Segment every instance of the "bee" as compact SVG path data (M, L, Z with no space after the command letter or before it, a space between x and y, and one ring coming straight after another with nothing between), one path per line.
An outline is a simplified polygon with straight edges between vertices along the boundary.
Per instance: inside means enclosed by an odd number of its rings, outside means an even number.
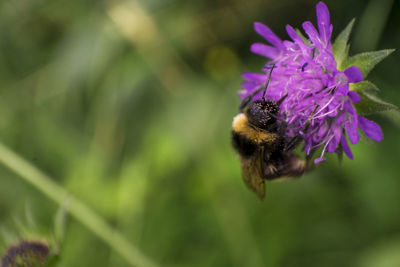
M233 146L239 155L241 164L243 180L250 189L255 192L260 199L265 198L265 180L278 180L284 178L292 178L301 176L308 168L308 160L304 160L292 152L301 143L302 139L300 133L293 137L287 137L285 134L288 125L279 118L279 114L280 106L287 96L287 94L277 101L266 100L265 95L271 76L274 66L273 64L269 73L265 87L257 90L241 101L239 109L239 114L234 117L232 127L232 140ZM262 100L253 100L253 97L261 91L263 90ZM312 114L307 120L303 127L302 131L306 133Z

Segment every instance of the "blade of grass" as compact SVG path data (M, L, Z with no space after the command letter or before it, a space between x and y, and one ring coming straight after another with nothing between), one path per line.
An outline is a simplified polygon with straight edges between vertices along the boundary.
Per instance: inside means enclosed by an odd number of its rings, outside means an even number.
M58 204L62 205L63 201L68 197L68 212L105 242L128 262L133 266L142 266L147 267L158 266L145 256L135 247L119 232L110 227L106 221L82 202L69 194L69 192L64 189L53 181L52 179L26 160L8 148L4 145L0 143L0 162L5 166L20 176L26 181L31 184Z
M355 50L360 51L370 51L375 50L379 43L379 41L384 30L391 10L394 2L393 0L370 0L368 4L360 21L359 26L354 39L354 46Z

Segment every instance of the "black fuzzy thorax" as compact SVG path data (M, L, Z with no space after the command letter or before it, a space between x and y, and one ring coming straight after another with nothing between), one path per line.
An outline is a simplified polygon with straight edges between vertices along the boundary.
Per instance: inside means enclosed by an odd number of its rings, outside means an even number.
M254 143L250 140L234 131L232 131L232 144L235 150L242 156L248 158L246 157L251 157L258 149L258 145Z

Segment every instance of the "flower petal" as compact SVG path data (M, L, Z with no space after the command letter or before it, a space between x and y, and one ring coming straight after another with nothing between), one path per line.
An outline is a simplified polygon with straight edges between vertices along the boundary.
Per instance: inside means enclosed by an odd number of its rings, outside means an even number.
M253 81L262 82L262 83L266 82L267 78L266 74L255 73L247 72L245 73L243 73L242 76L243 78L249 81Z
M348 145L346 138L344 134L342 134L341 139L341 143L340 141L342 149L347 156L348 158L353 159L353 155Z
M279 49L283 49L283 44L280 38L274 34L270 28L261 23L255 22L254 24L254 28L256 32L264 38L271 44L275 46L275 47Z
M351 144L355 144L359 141L359 137L357 127L357 115L355 110L352 104L348 101L344 104L346 110L349 113L344 115L347 117L344 123L344 127L351 143Z
M297 44L301 47L304 47L305 45L302 39L301 38L296 32L293 28L292 26L288 25L286 25L286 30L291 39Z
M365 74L361 67L347 65L345 69L338 69L338 63L334 57L331 43L332 27L328 8L322 1L316 5L317 23L304 22L303 27L308 40L298 31L289 25L285 26L290 39L283 41L266 26L260 23L254 23L255 31L267 40L268 44L256 43L251 46L250 50L254 53L264 56L273 61L268 61L260 74L249 73L242 75L245 79L240 96L247 96L259 88L263 88L273 65L275 68L265 96L269 100L276 101L286 94L288 98L280 105L279 114L290 127L284 130L287 137L294 137L300 133L305 141L303 149L308 156L317 149L323 147L321 155L314 162L318 163L324 161L324 152L331 153L344 152L349 159L354 159L349 145L359 143L359 127L371 139L379 141L383 139L383 134L379 125L360 116L356 112L354 103L360 103L362 94L356 91L349 91L351 83L357 83L363 81ZM304 132L304 122L311 117L311 122L308 128ZM262 99L261 89L253 99Z
M311 49L305 44L303 40L293 28L292 26L288 25L286 25L286 30L291 39L298 45L301 51L304 58L308 58L309 54Z
M363 117L358 115L358 127L362 130L363 130L366 135L370 138L376 141L381 141L383 138L383 133L379 125L378 124Z
M354 91L350 91L349 90L348 95L350 99L353 103L359 103L361 101L361 97Z
M356 66L351 66L344 71L344 72L347 77L349 82L351 83L355 83L359 82L363 80L363 75L360 69Z
M359 135L357 129L358 128L353 126L355 125L349 124L345 124L345 128L347 135L349 138L351 144L355 144L358 143L359 139Z
M349 85L347 84L339 86L338 85L335 91L336 94L339 95L343 96L348 95L349 89Z
M264 56L268 58L273 59L277 58L279 54L279 49L278 49L274 47L259 43L255 43L251 45L250 50L251 52L259 55Z
M326 46L329 42L331 36L330 23L330 16L329 11L327 7L323 2L319 2L316 6L316 10L318 29L319 29L320 37L325 45Z
M262 86L262 84L261 82L249 81L244 81L246 82L242 82L242 87L243 89L238 92L239 96L244 98L246 97L256 90Z
M332 139L328 146L327 151L330 153L332 153L336 151L338 144L339 146L341 136L342 134L342 127L332 126L331 132L332 131L334 137Z
M318 33L314 26L313 26L311 22L307 21L302 24L304 30L310 39L317 49L321 51L323 50L323 46L322 44Z
M327 159L323 157L319 157L319 158L314 159L314 164L317 164L326 160Z

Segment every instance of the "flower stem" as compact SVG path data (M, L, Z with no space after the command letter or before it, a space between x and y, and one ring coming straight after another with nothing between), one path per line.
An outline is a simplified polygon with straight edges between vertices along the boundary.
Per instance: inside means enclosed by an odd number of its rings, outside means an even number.
M75 217L79 221L105 242L128 262L133 266L153 267L157 265L145 256L125 238L121 233L109 226L107 222L82 202L70 195L68 191L67 191L57 184L48 176L33 165L11 150L4 145L0 143L0 162L38 189L43 193L60 205L68 198L68 209L71 215Z

